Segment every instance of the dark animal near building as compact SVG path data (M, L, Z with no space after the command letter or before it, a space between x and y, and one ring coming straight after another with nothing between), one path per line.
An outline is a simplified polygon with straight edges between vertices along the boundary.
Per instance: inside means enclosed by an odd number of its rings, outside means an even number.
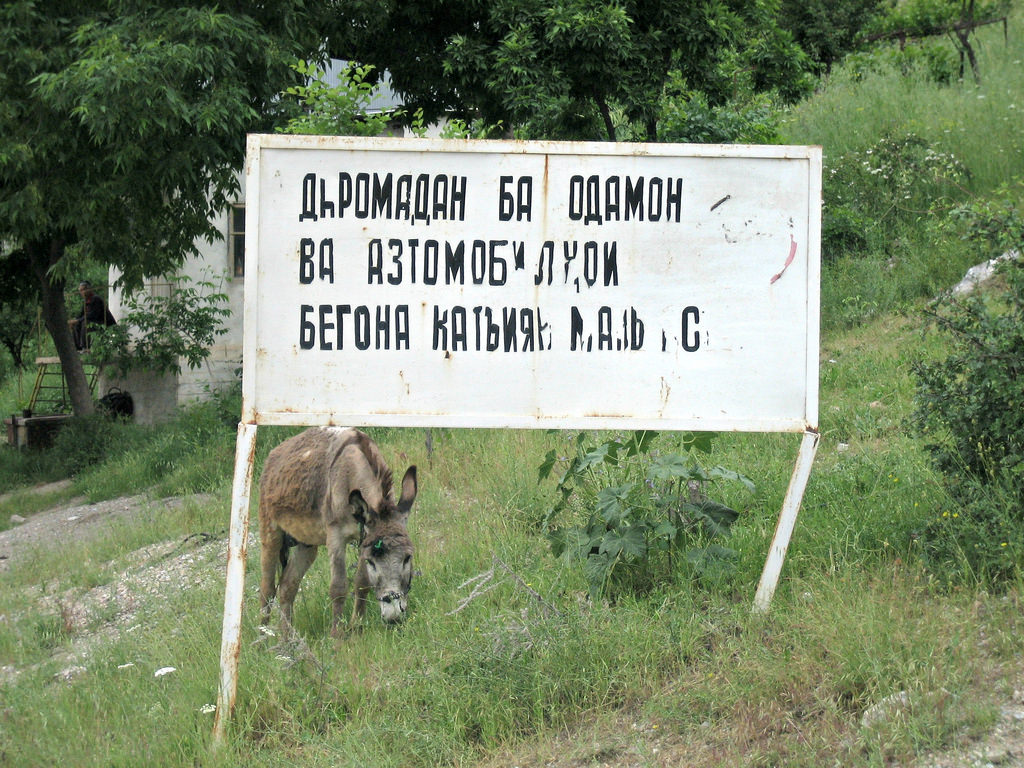
M269 621L270 605L276 593L285 627L290 630L293 604L301 580L317 555L318 547L326 545L331 567L330 588L335 632L340 625L348 589L346 550L348 543L358 542L358 558L354 580L353 620L362 618L368 593L373 590L379 603L383 620L390 624L404 619L412 576L413 547L407 531L407 520L417 492L416 467L410 466L403 477L399 501L395 501L392 486L392 473L371 437L353 428L320 427L307 430L275 447L267 456L260 482L259 517L262 577L260 587L261 623ZM280 567L282 571L279 586L274 585Z

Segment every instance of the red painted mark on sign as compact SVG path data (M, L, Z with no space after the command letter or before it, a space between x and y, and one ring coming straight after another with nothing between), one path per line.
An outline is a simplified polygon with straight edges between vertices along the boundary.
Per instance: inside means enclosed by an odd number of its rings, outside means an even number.
M774 284L783 274L793 261L797 250L797 244L791 234L791 244L789 254L782 269L770 279L770 284Z

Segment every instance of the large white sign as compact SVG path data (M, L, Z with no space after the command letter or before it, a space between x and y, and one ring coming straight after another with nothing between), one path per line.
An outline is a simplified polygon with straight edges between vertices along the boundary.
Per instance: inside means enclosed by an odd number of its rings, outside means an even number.
M325 424L802 431L817 426L820 193L821 153L817 147L667 145L251 136L247 164L246 290L243 422L267 424Z
M215 739L221 742L235 703L253 459L257 424L691 429L804 432L801 447L755 600L755 609L768 609L818 444L818 339L821 148L814 147L717 146L463 141L250 136L248 150L243 408L236 451Z

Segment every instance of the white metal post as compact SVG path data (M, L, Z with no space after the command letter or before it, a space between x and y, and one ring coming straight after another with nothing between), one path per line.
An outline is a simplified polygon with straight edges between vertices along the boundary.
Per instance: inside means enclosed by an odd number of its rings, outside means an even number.
M246 557L249 523L249 504L253 470L257 424L239 423L236 441L236 453L233 482L231 516L227 565L220 665L221 674L214 726L214 739L217 744L223 741L226 725L234 711L237 688L237 676L240 648L241 623L244 595Z
M817 431L808 429L804 434L798 454L796 463L780 514L776 529L756 594L753 608L754 612L767 612L778 582L785 557L805 490L808 482L820 437Z

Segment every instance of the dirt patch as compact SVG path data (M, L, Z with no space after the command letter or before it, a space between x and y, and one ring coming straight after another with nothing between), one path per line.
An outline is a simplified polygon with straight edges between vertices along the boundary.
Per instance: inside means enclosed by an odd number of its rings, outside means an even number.
M180 497L152 500L143 495L87 503L83 498L73 499L51 509L35 513L13 527L0 533L0 572L9 569L12 564L29 555L35 550L55 542L86 541L108 533L111 526L124 519L157 514L164 509L181 507L186 501ZM39 486L41 491L52 486Z
M529 746L519 746L485 761L478 768L648 768L654 766L709 766L747 764L729 744L731 724L726 722L718 726L706 723L683 734L655 722L644 719L635 712L623 711L598 717L592 722ZM997 722L988 733L945 750L921 754L910 764L916 768L1024 768L1024 688L1018 686L999 709ZM1016 679L1024 685L1024 675Z
M34 551L52 541L67 541L83 536L87 538L98 534L97 529L100 524L105 524L137 511L141 504L142 496L90 504L79 498L54 508L33 514L23 522L15 522L13 527L0 533L0 571L8 570L12 564L30 555Z
M126 632L134 631L146 606L161 605L183 590L201 583L223 583L227 544L226 531L217 534L201 533L148 545L118 558L109 582L90 589L63 589L58 585L25 587L26 596L33 609L58 618L61 630L72 639L55 657L63 667L57 676L69 680L84 672L94 649ZM51 545L61 545L66 541L85 542L109 535L124 520L156 516L186 503L186 499L177 497L154 500L141 495L88 504L79 499L32 515L13 528L0 532L0 574ZM24 670L5 666L0 671L0 689L18 678ZM207 497L192 497L192 501L204 501Z

